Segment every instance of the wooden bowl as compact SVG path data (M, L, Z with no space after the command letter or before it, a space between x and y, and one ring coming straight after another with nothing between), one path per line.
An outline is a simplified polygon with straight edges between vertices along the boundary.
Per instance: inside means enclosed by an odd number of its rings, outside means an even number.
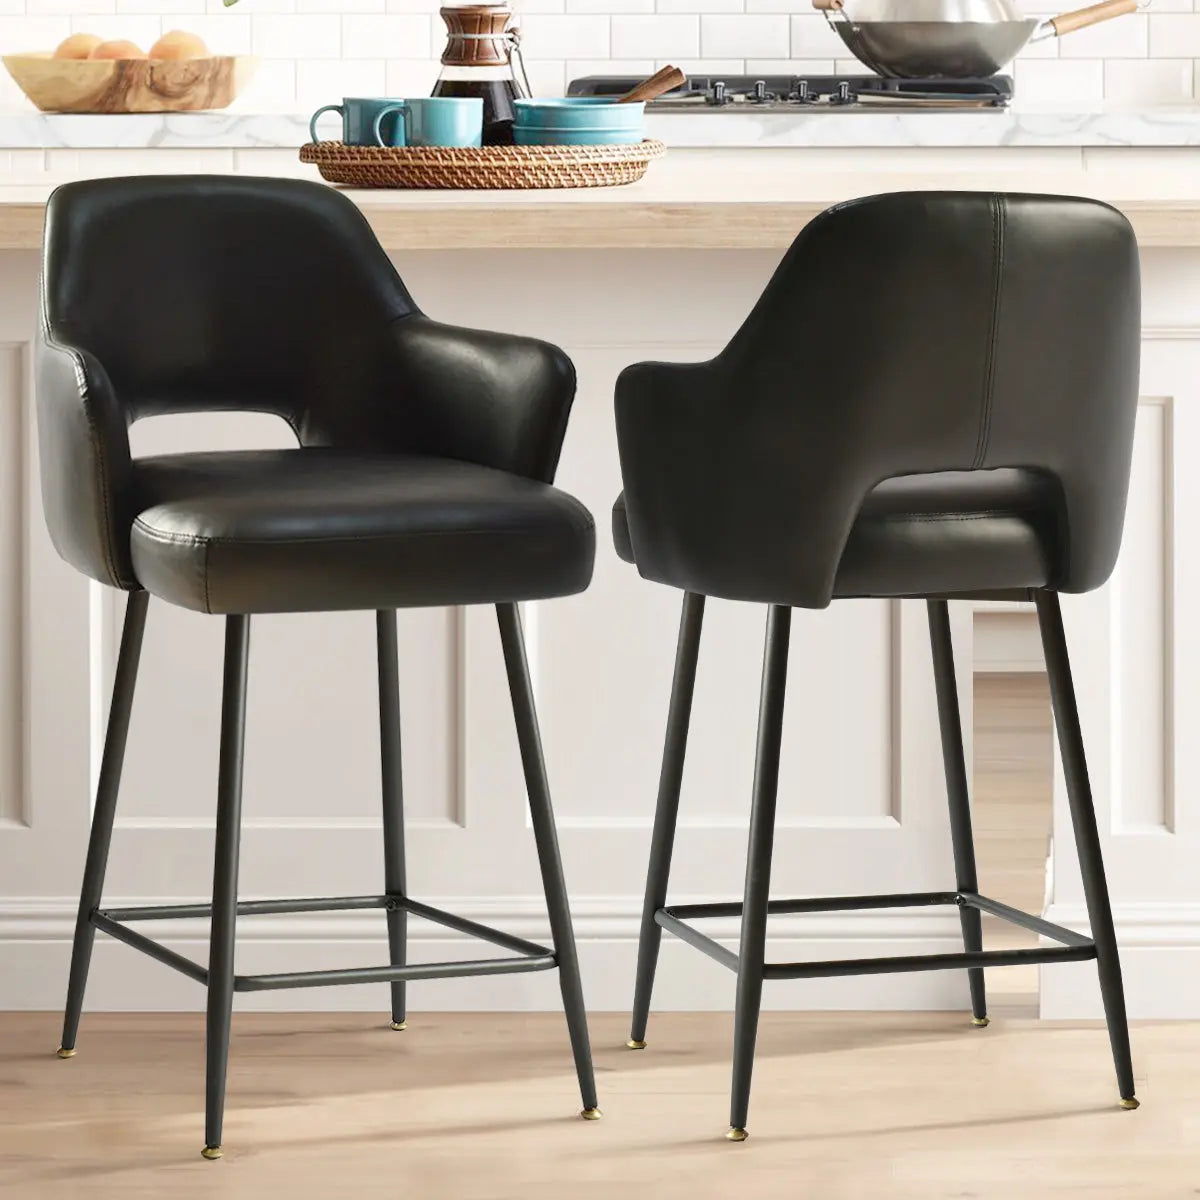
M3 56L4 65L23 92L41 111L68 113L138 113L219 109L228 106L245 86L257 62L251 56L215 57L176 60L156 59L93 60L56 59L46 52Z

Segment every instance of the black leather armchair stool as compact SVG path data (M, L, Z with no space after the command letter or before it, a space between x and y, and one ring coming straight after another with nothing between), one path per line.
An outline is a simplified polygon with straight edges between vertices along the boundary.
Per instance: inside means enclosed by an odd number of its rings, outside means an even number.
M64 559L94 579L129 593L78 916L60 1057L73 1055L95 929L103 930L207 986L207 1097L205 1158L220 1157L232 1000L234 991L389 981L393 1029L404 1029L406 980L558 969L586 1119L599 1116L579 972L517 603L581 592L591 580L595 526L582 504L551 486L575 388L573 365L559 349L535 340L448 327L423 317L353 203L319 184L235 177L144 177L76 183L56 190L47 208L36 393L44 501L51 538ZM237 886L248 640L251 613L376 610L382 759L385 889L380 895L238 903ZM395 608L495 603L554 943L544 947L419 903L406 892ZM226 614L213 904L105 911L101 896L149 595L201 612ZM234 974L234 933L238 914L384 909L390 965L248 977ZM290 422L301 448L283 451L179 454L131 459L127 427L140 416L198 410L269 411ZM410 913L502 947L504 958L406 966L406 923ZM211 916L210 963L201 967L135 931L131 921Z
M624 490L612 513L616 548L644 577L685 591L641 932L630 1047L643 1048L662 928L737 971L730 1139L744 1140L763 980L966 967L975 1025L987 1025L984 966L1096 959L1122 1106L1137 1107L1118 955L1057 593L1093 590L1107 579L1117 558L1124 516L1138 387L1140 296L1137 247L1126 219L1103 204L1071 198L973 193L899 193L830 208L799 235L745 323L715 360L695 365L644 363L626 369L617 383L616 410ZM768 896L792 607L821 608L844 596L927 598L957 886L935 893L772 901ZM1036 600L1092 934L1089 938L988 899L978 892L947 600L1006 596ZM769 606L744 902L667 906L667 886L704 605L708 595ZM930 904L959 906L965 952L893 958L765 964L767 915ZM983 911L1042 934L1060 945L1007 951L982 950ZM691 927L690 919L741 914L741 948L736 955Z

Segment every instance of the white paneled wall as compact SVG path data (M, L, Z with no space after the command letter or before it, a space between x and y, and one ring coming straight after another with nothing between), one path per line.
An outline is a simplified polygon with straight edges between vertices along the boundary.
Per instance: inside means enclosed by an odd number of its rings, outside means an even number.
M149 45L164 31L180 27L200 33L217 53L254 53L263 59L257 76L238 104L244 110L304 110L346 94L423 94L432 87L444 38L438 0L247 0L227 11L219 0L0 0L0 52L49 48L73 31L87 31ZM539 94L560 93L569 79L589 73L640 73L670 59L689 71L826 72L861 69L806 0L514 0L523 24L530 78ZM1141 106L1191 101L1200 82L1200 11L1194 11L1196 0L1150 0L1143 12L1027 49L1015 66L1019 97L1026 105L1112 102ZM26 103L6 75L0 82L0 106ZM1057 11L1051 0L1026 0L1030 15Z

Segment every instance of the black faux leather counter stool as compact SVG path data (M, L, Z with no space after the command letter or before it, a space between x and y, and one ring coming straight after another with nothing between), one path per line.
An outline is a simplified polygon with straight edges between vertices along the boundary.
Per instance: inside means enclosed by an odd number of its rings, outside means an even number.
M877 196L834 207L799 235L746 322L715 360L693 365L638 363L618 378L616 411L624 490L612 514L617 551L647 578L685 591L643 915L630 1047L643 1048L661 932L664 927L737 972L730 1139L744 1140L763 980L966 967L975 1025L986 1025L984 966L1096 959L1123 1107L1136 1107L1120 966L1057 592L1084 592L1104 584L1116 561L1124 517L1138 386L1140 301L1138 255L1133 233L1121 214L1097 202L1061 197L926 192ZM921 597L927 600L957 880L955 890L907 895L768 900L791 608L822 608L843 597ZM986 898L978 890L947 600L1006 596L1036 601L1092 933L1089 938ZM667 889L705 597L769 605L744 902L667 906ZM828 962L764 963L767 915L930 904L958 905L966 952ZM1029 949L983 951L981 929L984 911L1061 943ZM735 954L694 929L687 919L741 914L740 951Z
M57 189L48 204L36 386L44 503L54 546L78 570L129 595L83 884L60 1055L73 1056L94 934L102 930L207 985L207 1097L205 1158L220 1157L232 1000L234 991L391 981L392 1029L405 1028L405 980L558 969L586 1119L599 1117L580 978L517 603L578 593L591 581L594 523L582 504L551 486L576 386L572 364L560 350L535 340L449 327L422 316L355 205L323 184L250 178L166 176L80 182ZM383 790L385 893L372 896L237 903L237 881L250 614L360 609L376 611ZM553 941L550 949L421 904L406 894L395 608L496 604ZM101 896L149 594L188 609L226 615L213 904L104 911ZM390 965L247 977L234 974L234 934L238 914L384 909ZM131 460L127 427L140 416L202 410L274 412L293 426L301 448L281 451L180 454ZM406 966L406 924L409 913L498 945L507 957ZM203 968L133 930L129 921L211 915L210 958Z

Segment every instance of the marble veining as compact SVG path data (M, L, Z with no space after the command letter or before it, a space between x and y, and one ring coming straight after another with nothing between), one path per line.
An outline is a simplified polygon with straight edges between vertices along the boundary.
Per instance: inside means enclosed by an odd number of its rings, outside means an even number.
M647 134L677 147L897 147L1108 146L1181 147L1200 145L1200 105L1154 109L1081 112L1024 110L945 112L885 112L877 111L754 113L659 112L647 114ZM288 113L246 113L223 111L207 113L111 115L74 115L21 112L0 113L0 149L181 148L296 148L308 140L306 116Z

